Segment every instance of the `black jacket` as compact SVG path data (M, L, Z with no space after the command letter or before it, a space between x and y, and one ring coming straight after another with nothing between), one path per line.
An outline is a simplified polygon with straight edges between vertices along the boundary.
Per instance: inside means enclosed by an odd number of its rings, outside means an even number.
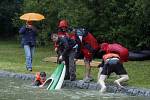
M75 45L76 45L76 41L72 39L68 38L70 37L64 36L66 37L62 37L58 39L57 44L59 45L58 48L58 49L62 56L68 55L66 54L71 50L73 50Z

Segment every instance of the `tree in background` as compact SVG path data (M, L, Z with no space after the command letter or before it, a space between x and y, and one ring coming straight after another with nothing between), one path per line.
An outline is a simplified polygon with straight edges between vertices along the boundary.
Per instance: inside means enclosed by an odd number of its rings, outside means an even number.
M122 44L131 49L139 48L140 49L145 48L149 48L150 44L149 34L148 34L150 29L149 10L150 5L149 0L29 0L22 0L24 1L22 4L21 9L20 7L21 12L17 13L16 17L13 21L15 26L20 26L18 25L22 22L17 18L22 14L28 12L36 12L41 13L45 15L46 19L36 24L41 28L41 31L39 37L45 40L47 39L47 34L53 32L55 32L57 25L58 21L61 19L67 19L72 27L81 26L87 27L88 29L92 31L97 38L100 43L103 42L109 41L110 42L118 42Z
M15 13L19 13L20 11L20 5L21 1L19 2L16 0L1 0L0 3L0 38L6 38L14 36L16 31L14 30L16 30L12 22L12 19L15 18Z

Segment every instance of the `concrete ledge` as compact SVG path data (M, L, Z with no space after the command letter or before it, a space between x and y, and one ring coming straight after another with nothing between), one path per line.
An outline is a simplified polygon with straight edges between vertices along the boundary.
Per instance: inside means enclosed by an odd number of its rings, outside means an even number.
M107 90L108 92L119 93L123 93L128 95L137 96L150 96L150 89L141 88L129 87L126 86L126 87L122 89L117 87L118 86L115 86L107 84ZM84 83L82 80L72 81L66 80L65 82L64 80L63 87L76 88L85 89L96 90L100 90L100 85L96 83L92 82L88 83Z
M25 80L34 80L35 78L35 76L31 74L26 74L16 73L4 71L0 71L0 77L5 77L18 78Z
M150 89L141 88L131 87L127 87L127 86L123 89L119 88L116 86L107 84L107 90L108 92L119 93L123 93L128 95L137 96L150 96ZM93 90L98 90L100 89L100 85L96 83L92 82L89 83L85 83L81 80L73 81L65 80L63 84L63 87L72 88L88 89ZM25 74L15 73L4 71L0 71L0 77L4 77L19 78L25 80L33 80L35 79L35 75L31 74Z

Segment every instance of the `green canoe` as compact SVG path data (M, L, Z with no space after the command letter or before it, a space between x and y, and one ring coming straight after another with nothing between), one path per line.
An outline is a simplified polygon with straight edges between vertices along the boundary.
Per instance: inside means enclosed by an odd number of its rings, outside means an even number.
M44 82L43 86L46 84L48 84L47 90L55 90L60 89L63 83L65 75L66 69L66 67L64 63L60 64L59 64L49 78Z

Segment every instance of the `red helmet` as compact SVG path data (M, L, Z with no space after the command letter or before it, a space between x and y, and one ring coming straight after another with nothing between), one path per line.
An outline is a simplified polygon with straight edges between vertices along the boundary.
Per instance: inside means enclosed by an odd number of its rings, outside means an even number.
M68 27L68 22L65 20L61 20L59 23L58 27Z

